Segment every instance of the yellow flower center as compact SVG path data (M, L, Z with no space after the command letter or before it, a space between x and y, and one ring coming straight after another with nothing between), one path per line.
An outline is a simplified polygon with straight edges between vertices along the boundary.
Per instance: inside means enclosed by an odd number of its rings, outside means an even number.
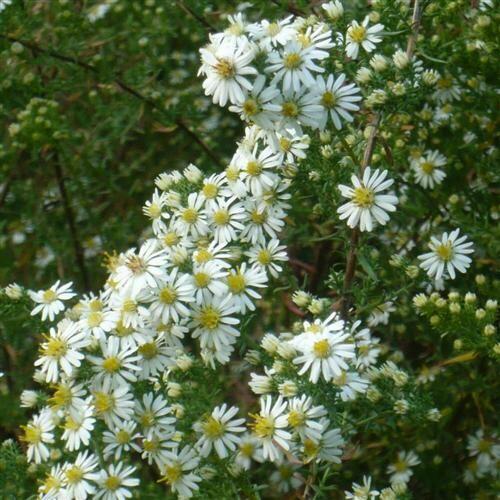
M58 491L61 487L61 482L59 479L52 475L48 475L44 481L42 487L43 494L44 493L48 493L52 490L54 491Z
M126 260L126 266L131 270L133 274L139 274L143 273L146 269L146 266L144 261L139 256L135 255L130 255Z
M89 327L93 328L98 326L101 324L103 317L101 312L97 311L93 311L88 314L87 321Z
M335 107L337 103L337 99L334 93L330 91L325 91L327 92L324 92L321 98L321 102L325 108L331 108Z
M141 415L140 419L141 425L144 427L150 427L154 425L155 423L155 416L153 412L151 411L146 411Z
M146 452L153 453L158 450L159 446L159 443L157 439L153 438L154 439L148 440L147 439L143 441L143 448Z
M299 113L299 109L296 103L295 103L291 101L286 101L288 102L283 102L281 106L281 111L283 115L283 116L292 118L297 117Z
M224 425L213 417L209 416L202 424L203 431L206 436L211 439L215 439L219 438L224 434L225 430Z
M178 243L179 241L179 236L174 232L167 232L163 237L163 243L167 246L169 247L174 245Z
M132 313L137 311L137 305L135 301L131 299L127 299L123 302L122 309L125 312Z
M72 395L70 387L66 385L61 384L58 385L56 390L49 402L52 406L56 408L63 407L69 404L72 399Z
M25 435L21 437L21 440L30 444L37 444L41 442L42 430L38 427L30 424L26 426L22 426Z
M370 208L374 202L375 196L372 190L365 187L358 187L354 189L353 202L360 207L365 208Z
M311 40L310 36L305 33L301 33L297 35L297 39L300 44L303 48L306 48L310 46L311 44Z
M194 224L198 219L198 213L196 209L192 208L185 208L182 214L182 218L186 223L190 224Z
M317 455L319 451L319 445L310 439L306 439L303 444L304 446L304 454L308 457L313 457Z
M77 430L80 428L81 424L81 423L74 420L71 416L67 416L64 426L65 429L68 430Z
M121 485L121 481L120 477L111 475L106 478L106 479L104 483L105 488L112 491L116 491L120 486Z
M257 176L261 174L263 169L261 164L259 162L255 161L249 161L247 164L246 168L246 172L251 176Z
M211 260L213 257L212 253L205 248L200 248L195 254L194 258L197 263L202 264L200 263L205 263Z
M81 481L84 475L84 474L81 468L75 465L67 469L65 473L67 482L71 485L71 484L75 484Z
M478 444L478 450L482 453L489 453L492 447L492 442L485 439L482 439Z
M253 99L250 98L245 101L242 106L243 110L244 113L248 116L252 116L258 113L259 109L258 103Z
M302 62L302 58L301 58L300 54L295 53L291 53L284 56L283 63L284 67L288 69L295 69L301 66Z
M103 307L103 304L101 300L97 299L94 299L89 302L88 306L90 310L90 311L95 312L101 311Z
M361 25L356 25L358 26L353 26L349 27L348 32L349 35L352 41L359 44L361 43L365 40L366 34L366 28Z
M320 333L322 329L320 325L315 323L312 323L307 327L306 332L314 334Z
M278 23L274 22L268 25L267 30L268 35L272 37L273 36L275 36L280 33L281 29Z
M162 479L159 481L164 482L170 485L175 483L181 478L182 474L182 467L180 463L175 463L170 465L166 465L164 470Z
M226 59L219 59L215 66L215 70L218 74L220 76L223 78L228 79L234 77L235 73L235 69L233 63L230 61Z
M198 272L193 275L195 283L198 288L202 288L207 287L211 280L210 276L206 273L202 272Z
M228 211L225 209L220 209L216 211L215 211L213 215L213 219L215 224L220 226L224 226L225 225L229 222L230 218Z
M346 384L347 380L347 372L344 371L340 376L334 378L333 382L334 384L339 386L343 386Z
M155 219L160 217L162 212L161 207L157 204L156 203L153 203L148 207L145 210L147 214L151 219Z
M290 151L292 143L290 140L284 137L281 137L279 140L279 144L282 151L286 152Z
M430 175L434 170L434 164L431 162L425 161L421 163L421 169L425 174Z
M158 348L155 342L148 342L150 343L145 343L139 346L138 351L140 355L141 355L147 360L154 358L158 353Z
M121 367L121 363L120 359L115 356L111 356L109 357L104 359L102 363L102 367L106 372L111 373L115 373L119 371Z
M207 329L211 330L215 330L219 325L221 317L220 313L217 310L210 306L206 306L200 311L198 319L201 325Z
M177 294L174 288L170 286L166 286L160 291L159 296L160 301L165 304L169 305L175 302L177 298Z
M120 445L126 444L130 442L131 436L128 432L124 430L121 430L116 433L116 440Z
M131 327L125 327L121 321L120 323L118 323L115 329L115 332L117 336L122 337L126 337L133 333L133 328Z
M258 252L257 257L257 261L262 265L269 265L272 261L272 255L270 251L266 249L262 249Z
M94 393L94 406L98 414L103 414L113 409L115 404L113 396L104 392L98 391Z
M254 445L250 442L246 442L242 444L241 444L239 449L241 454L246 457L250 458L253 454L255 449Z
M250 425L256 435L261 438L272 438L275 429L274 420L271 416L264 416L256 414L249 414L255 420Z
M451 260L453 256L453 250L451 244L449 242L445 244L441 244L436 247L435 251L439 258L444 261L447 262Z
M394 467L397 472L404 472L406 471L408 467L405 461L403 460L398 460L394 463Z
M291 410L289 414L288 415L288 422L291 427L296 428L302 426L306 420L306 417L304 413L296 410Z
M46 303L50 303L57 299L57 293L50 289L43 291L43 301Z
M261 211L260 213L257 209L253 209L250 214L250 218L253 223L258 225L262 225L266 222L267 218L267 214L265 210Z
M229 288L233 293L238 294L244 291L245 289L246 284L244 276L239 273L237 274L230 274L227 278L227 283Z
M205 184L202 190L202 191L204 195L207 199L212 199L216 197L218 193L218 186L212 183L208 183L206 184Z
M323 339L314 343L313 348L314 355L318 358L323 359L328 358L331 350L330 345L327 339Z
M67 353L68 347L67 343L59 337L53 337L48 339L47 343L43 345L42 349L43 351L43 355L57 359L59 359Z
M228 181L233 182L237 181L239 177L239 171L238 167L229 165L225 171Z
M453 83L453 82L452 78L448 77L442 77L444 78L440 78L437 83L437 87L440 89L448 89L452 87Z

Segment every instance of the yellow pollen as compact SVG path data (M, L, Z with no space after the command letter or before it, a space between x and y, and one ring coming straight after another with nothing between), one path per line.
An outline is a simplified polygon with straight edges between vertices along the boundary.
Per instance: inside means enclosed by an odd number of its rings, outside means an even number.
M266 211L259 212L257 209L255 209L251 211L250 216L251 221L255 224L262 225L266 222L267 218L267 214Z
M365 40L366 34L366 28L361 25L357 25L359 26L353 26L349 27L348 32L348 34L353 42L360 44L361 43Z
M233 293L238 294L244 291L246 285L244 276L239 273L237 274L230 274L227 278L227 283L229 288Z
M237 181L239 177L239 171L238 167L229 165L225 171L228 181L233 182Z
M408 468L408 466L404 460L398 460L393 464L396 471L399 472L405 472Z
M126 431L125 430L121 430L116 433L116 441L121 445L129 443L131 438L130 434Z
M56 408L62 407L68 405L72 399L72 395L70 387L66 385L60 384L57 388L53 396L49 399L49 403Z
M224 226L225 225L229 222L230 218L228 211L225 209L221 209L214 212L213 217L214 223L220 226Z
M355 204L362 208L369 208L373 205L375 197L373 191L365 187L358 187L354 189L353 199L352 199Z
M123 302L122 309L125 313L126 312L132 313L137 311L137 305L135 301L131 299L127 299Z
M148 216L152 219L156 219L160 217L162 212L161 207L157 204L153 203L148 207L147 207L145 211Z
M170 485L176 483L181 477L183 472L181 464L175 463L170 465L166 465L163 474L162 479L161 477L160 482L165 482Z
M241 454L246 457L250 457L253 455L255 447L254 446L251 442L246 442L242 444L241 444L239 449Z
M205 263L209 261L213 258L213 256L210 251L209 251L205 248L200 248L195 254L194 258L197 263L202 264L200 263Z
M161 302L168 305L172 304L176 301L177 297L177 294L174 288L169 286L166 286L160 291L159 296L160 302Z
M206 306L200 311L198 319L201 325L207 329L211 330L215 330L219 325L221 317L220 313L217 310L210 306Z
M26 426L22 426L25 435L21 437L21 440L30 444L37 444L41 442L42 430L38 427L30 424Z
M43 483L42 488L43 493L48 493L52 490L54 491L58 491L61 487L61 482L59 479L52 475L48 475L45 479Z
M121 363L120 359L115 356L110 356L112 357L105 358L102 363L102 367L106 372L111 373L115 373L119 371L121 367Z
M104 392L98 391L94 393L94 406L98 414L102 414L107 412L113 409L115 404L112 396Z
M302 426L306 420L306 417L304 413L292 409L288 415L288 422L291 427L296 428Z
M106 489L113 491L115 491L119 488L121 484L121 480L120 477L111 475L106 478L106 479L104 483Z
M300 55L300 54L295 53L291 53L284 56L283 63L284 67L288 69L295 69L300 67L302 63L302 59Z
M211 439L215 439L219 438L223 435L225 430L224 425L213 417L209 416L202 424L203 431L206 436Z
M134 255L130 255L126 260L126 266L131 270L133 274L139 274L143 273L146 269L146 267L144 261L138 256Z
M226 59L219 59L215 66L215 70L218 74L220 76L223 78L227 79L231 78L235 76L235 70L234 66L232 62Z
M306 439L303 444L304 444L304 454L309 457L313 457L316 456L319 451L319 445L310 439Z
M182 218L186 223L190 224L194 224L198 219L198 213L196 209L192 208L185 208L182 214Z
M272 255L270 251L266 249L262 249L258 252L257 257L257 261L262 265L269 265L272 261Z
M140 422L143 427L150 427L154 425L155 423L155 416L153 412L151 411L146 411L141 415L140 420Z
M97 311L93 311L88 314L87 319L88 326L92 328L99 326L101 324L103 317L101 312Z
M432 162L424 161L425 162L421 163L421 169L425 174L430 175L434 170L434 165Z
M69 415L66 419L64 426L65 429L68 430L77 430L81 427L81 423L80 423L76 421L70 416Z
M440 79L439 79L437 83L437 87L440 89L448 89L452 87L453 83L453 82L452 78L448 77L444 77Z
M343 386L346 384L347 380L347 372L344 371L340 376L334 378L333 382L334 384L339 386Z
M246 172L251 176L257 176L261 174L263 169L261 164L259 162L255 161L249 161L247 164L246 168Z
M272 23L270 23L267 28L268 35L272 37L277 35L281 30L281 28L278 23L274 22Z
M290 151L292 143L290 140L284 137L281 137L279 140L279 144L281 149L285 152L286 152Z
M325 91L322 96L321 101L324 107L328 108L332 108L336 106L337 102L337 99L334 93L329 91Z
M318 358L323 359L328 358L330 354L330 345L327 339L323 339L314 343L313 348L314 355Z
M489 453L492 447L492 442L488 440L484 439L482 439L478 444L478 450L482 453Z
M88 306L90 310L90 311L95 312L101 311L103 308L103 304L101 300L97 299L94 299L89 302Z
M178 243L179 241L179 236L174 232L168 232L170 233L166 233L163 237L163 242L165 245L169 247L174 245Z
M116 335L120 337L124 337L128 336L133 333L133 328L131 327L125 327L121 321L120 321L115 328Z
M258 103L253 99L248 99L242 104L243 112L248 116L252 116L258 113L259 109Z
M211 280L210 276L206 273L202 272L198 272L193 275L195 283L198 288L203 288L208 286L211 281Z
M306 331L309 333L316 334L321 332L322 328L321 326L315 323L313 323L308 326Z
M81 481L83 477L83 472L81 468L75 465L67 469L65 473L67 482L70 484L75 484Z
M57 293L50 289L43 291L43 301L46 303L50 303L57 299Z
M286 101L288 102L283 102L281 106L281 111L284 117L294 118L297 117L299 113L299 109L296 103L295 103L291 101Z
M154 358L158 353L158 348L155 342L148 342L150 343L145 343L139 346L138 350L139 354L143 356L143 358L147 359L148 360Z
M258 437L263 438L270 438L273 436L275 428L274 423L274 419L269 416L264 416L256 414L249 414L254 420L254 422L249 424L253 431Z
M448 241L448 243L438 245L435 250L436 254L438 255L440 259L446 262L448 262L452 259L453 255L453 250L451 245Z
M65 341L58 337L51 337L42 347L43 355L57 359L59 359L66 354L68 347Z
M216 184L208 183L206 184L205 184L202 190L203 193L206 199L212 199L216 197L218 193L219 190Z
M143 449L148 452L150 453L154 453L159 448L159 444L157 440L158 439L154 439L148 440L147 439L143 441Z

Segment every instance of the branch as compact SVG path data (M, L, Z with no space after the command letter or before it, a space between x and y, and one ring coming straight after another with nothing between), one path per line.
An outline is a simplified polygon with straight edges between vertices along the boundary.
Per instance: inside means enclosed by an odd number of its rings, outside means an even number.
M11 36L0 34L0 38L13 42L16 42L31 50L35 53L39 53L47 55L55 59L78 66L94 75L98 78L99 74L98 69L94 66L71 56L67 56L59 53L52 50L43 48L31 42L24 41ZM204 141L179 118L174 122L178 127L182 131L197 143L200 147L219 167L223 168L224 165L220 158L208 147ZM118 77L114 81L115 85L125 92L142 101L151 108L163 113L165 111L152 100L142 94L142 93L131 87Z
M76 262L81 274L83 283L86 289L90 289L90 285L87 270L85 265L84 252L78 236L77 227L75 221L74 215L66 188L62 168L59 162L59 158L56 156L54 163L55 174L64 209L66 219L70 232L73 244Z
M217 31L207 20L200 16L183 2L179 0L177 2L177 3L180 8L185 12L196 20L201 24L210 32L215 32Z
M413 55L415 48L421 21L422 12L422 8L420 4L420 0L414 0L414 7L412 19L412 31L409 37L407 45L406 53L409 59L411 59Z

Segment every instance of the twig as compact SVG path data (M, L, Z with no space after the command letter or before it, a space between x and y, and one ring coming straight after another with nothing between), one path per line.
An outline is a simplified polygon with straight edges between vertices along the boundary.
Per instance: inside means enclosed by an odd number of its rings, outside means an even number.
M414 0L414 6L412 20L412 31L409 37L407 45L406 53L409 59L411 59L413 55L415 48L419 30L422 12L422 8L420 4L420 0Z
M87 270L85 264L84 254L82 246L79 239L73 211L66 188L62 168L59 162L59 158L56 157L54 163L53 162L57 182L64 209L66 219L70 232L73 244L76 262L81 274L83 283L87 291L90 287L90 285Z
M216 32L216 30L207 20L200 16L183 2L179 0L177 2L177 3L180 8L185 12L196 20L205 27L208 31L212 32Z
M94 75L99 76L99 72L97 68L92 65L71 56L67 56L59 53L52 50L43 48L31 42L24 41L11 36L0 34L0 38L6 39L12 42L17 42L36 53L44 54L58 60L76 65L89 72ZM179 118L175 122L179 129L185 133L198 144L203 151L220 167L225 167L220 158L208 147L204 141ZM146 103L149 107L163 113L165 111L152 100L143 95L142 93L131 87L118 77L114 81L115 85L125 92Z

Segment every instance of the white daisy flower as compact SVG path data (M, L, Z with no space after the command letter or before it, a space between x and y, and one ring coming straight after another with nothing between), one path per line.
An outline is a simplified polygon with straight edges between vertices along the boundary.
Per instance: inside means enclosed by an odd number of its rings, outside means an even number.
M259 440L263 448L263 458L272 461L276 461L282 458L283 454L283 450L289 450L291 435L288 431L284 430L288 425L287 415L285 413L287 408L287 404L280 395L273 404L273 400L272 396L268 395L260 398L260 404L261 408L259 414L249 414L253 418L253 422L249 424L255 437Z
M116 327L120 318L120 315L118 311L114 311L107 308L103 308L99 309L91 309L87 312L83 313L79 322L79 325L82 330L93 335L96 339L101 340L105 339L106 335Z
M143 297L133 297L129 294L113 294L110 299L110 305L112 310L120 312L120 319L121 327L126 329L131 328L135 330L144 326L144 318L149 316L148 310L140 303L139 299L143 299Z
M103 432L103 441L105 445L103 452L105 460L108 460L112 455L116 461L120 460L122 453L130 453L131 451L140 452L140 447L135 441L142 437L141 433L136 432L137 424L133 421L127 421L115 426L110 430Z
M149 337L139 341L137 352L139 359L138 364L140 368L138 375L140 380L147 380L148 378L156 376L161 373L167 368L175 365L175 357L176 353L174 348L167 344L167 336L163 335L152 338ZM172 333L174 327L168 328L168 332ZM167 332L167 326L163 332Z
M74 380L69 379L63 380L54 386L54 394L49 398L48 402L51 408L55 410L65 410L70 413L78 415L87 407L86 398L88 393L83 384L77 384Z
M93 369L96 374L95 381L101 382L107 382L112 386L119 386L131 382L135 382L137 379L136 373L141 369L136 365L139 358L136 354L136 348L132 347L127 349L123 349L120 344L120 340L115 336L111 336L106 340L101 341L100 345L102 356L88 356L89 361L94 365Z
M344 13L344 9L342 4L340 0L332 0L331 2L325 3L321 6L324 10L326 14L332 21L336 21L342 17Z
M63 301L70 299L76 295L71 289L72 285L72 281L59 287L60 282L59 280L47 290L41 290L37 292L28 291L30 298L37 304L31 312L31 315L35 315L41 312L42 319L44 322L47 318L51 321L53 321L56 315L65 309Z
M302 134L302 130L301 125L305 125L315 129L319 128L323 111L322 107L319 103L317 93L310 91L304 85L298 92L288 89L278 96L272 103L280 107L277 118L279 122L277 126L278 129L294 129L298 134Z
M65 416L65 420L63 426L63 432L61 439L66 442L65 448L69 451L74 451L79 449L81 445L88 446L90 441L91 432L94 428L94 425L96 420L93 416L93 408L87 404L87 406L77 414L74 412L70 412Z
M280 493L284 493L295 492L300 486L304 484L304 478L299 471L299 466L286 461L280 463L276 463L277 469L270 475L269 479L274 488Z
M188 274L178 273L178 268L174 268L171 272L158 282L158 286L154 289L154 293L149 310L153 319L168 323L171 319L177 323L180 317L189 317L189 311L188 304L194 300L194 290L190 282L190 277Z
M446 173L440 168L447 164L447 159L437 151L433 151L426 151L426 155L412 161L411 164L414 171L416 180L418 184L425 188L434 188L436 184L440 184L446 176Z
M239 232L245 227L241 222L245 217L245 209L242 203L235 203L236 197L234 197L218 200L208 211L209 220L213 230L213 235L214 241L224 244L237 240Z
M456 229L450 233L444 232L439 239L433 236L429 244L430 252L418 256L418 259L422 261L420 267L425 270L431 278L439 279L442 277L449 277L454 280L456 276L455 269L464 274L472 261L472 259L466 255L473 253L472 242L466 241L468 236L464 235L459 237L460 229Z
M385 195L380 193L390 187L395 182L391 179L385 180L388 174L387 170L381 171L377 169L372 173L369 166L365 170L361 179L354 175L351 176L352 187L344 185L338 185L342 195L346 198L350 198L350 201L339 207L337 211L341 220L348 219L347 223L349 227L354 228L359 225L361 231L372 231L373 227L373 217L380 225L385 225L389 219L387 212L393 212L398 201L397 197L393 195Z
M379 43L382 39L380 35L384 28L383 24L376 24L369 27L369 17L367 16L360 25L356 20L353 20L346 33L346 55L352 59L357 59L360 47L361 47L368 53L372 52L375 48L375 44Z
M133 496L130 489L139 485L140 481L138 478L130 477L136 470L136 468L132 466L125 466L122 462L116 465L114 464L109 465L106 470L101 470L98 475L96 481L100 489L96 492L95 497L96 499L111 500L124 500Z
M268 20L263 20L259 23L249 27L249 31L254 37L264 51L268 52L278 45L284 46L290 40L296 36L296 28L291 24L294 16L288 16L287 18L273 22L269 22Z
M316 50L312 47L304 47L296 40L288 42L282 50L278 51L273 51L268 54L266 72L273 75L272 85L282 82L283 91L292 91L299 92L303 85L307 87L312 87L315 83L313 73L323 73L325 69L317 65L314 60L324 59L325 52Z
M272 239L264 244L258 244L250 248L245 254L245 255L249 257L249 262L262 269L270 273L274 278L278 277L282 270L282 266L277 262L286 262L288 258L285 245L279 245L280 241L277 239Z
M174 431L176 419L172 414L172 408L168 405L166 400L160 395L154 397L154 393L150 392L143 396L142 403L136 401L135 414L136 420L141 426L143 435L148 438L153 434L161 435L170 433Z
M479 429L475 434L467 436L467 449L469 452L469 456L476 457L478 468L481 473L488 473L490 470L495 471L497 462L500 460L500 444L498 441L496 434L486 437L483 429Z
M237 434L244 432L246 428L241 425L245 423L245 418L235 419L233 418L239 411L237 407L232 407L228 408L226 404L214 408L211 414L200 422L196 423L195 430L202 434L196 444L201 456L207 457L214 448L219 458L223 459L227 457L229 453L235 450L241 439Z
M420 464L420 460L416 454L412 451L400 451L397 456L397 460L387 467L387 473L390 474L390 479L391 483L407 483L413 475L412 467Z
M331 73L326 80L321 75L317 75L315 91L318 95L320 104L323 110L319 126L321 129L325 129L329 116L333 122L336 129L340 130L342 127L342 119L348 122L352 122L353 118L351 113L359 110L359 106L355 103L361 101L360 89L354 84L345 84L346 76L342 73L336 80Z
M188 498L193 497L193 492L199 489L197 483L201 481L200 476L193 472L198 466L200 459L194 449L186 445L180 452L175 451L165 452L165 462L161 468L161 477L160 482L164 482L169 485L173 492L183 497Z
M51 500L59 497L62 498L67 497L67 493L64 487L66 483L64 470L62 464L58 464L54 466L53 465L42 481L38 489L39 497L43 500Z
M77 500L84 500L95 493L96 489L94 483L98 478L98 473L94 472L98 465L98 459L86 449L84 452L80 452L73 463L67 463L63 466L66 486L65 489L69 498L74 498Z
M302 353L292 361L296 364L303 365L298 372L300 376L310 370L309 380L313 383L316 383L322 375L325 381L330 381L333 377L342 375L342 370L347 370L348 366L346 361L355 358L354 343L344 341L349 338L349 334L344 334L338 333L332 334L331 333L311 336L301 342L296 344L296 348Z
M262 297L254 288L265 288L268 281L266 273L255 265L247 269L247 263L243 262L238 268L230 271L226 278L228 290L232 296L236 309L243 314L248 310L252 311L256 309L255 302Z
M298 435L302 441L306 439L310 439L317 442L322 438L323 427L319 420L327 414L326 409L321 405L317 406L313 406L313 399L304 394L300 397L294 397L288 401L288 406L289 410L287 416L288 423L293 433Z
M273 85L266 85L266 80L265 76L259 74L256 79L251 90L243 92L242 98L237 100L235 104L229 106L229 110L240 115L240 118L247 123L254 123L265 129L269 129L273 127L273 115L279 111L279 107L271 102L280 94L279 89Z
M79 351L90 344L90 339L86 333L80 330L78 323L74 323L68 320L63 320L57 326L57 328L50 328L48 335L45 335L45 341L40 346L41 356L35 361L34 366L40 366L41 372L45 375L45 379L47 383L57 382L61 376L60 370L69 377L73 374L74 370L80 366L85 354Z
M160 193L155 189L151 200L147 200L142 210L145 215L152 221L153 232L157 235L162 231L166 230L166 225L163 219L169 218L169 213L163 212L166 202L166 195L164 191Z
M127 383L113 388L107 380L101 384L96 386L92 393L93 397L92 404L94 407L96 416L103 419L108 427L117 426L121 425L122 421L127 421L132 418L134 411L134 397L130 387Z
M194 267L192 274L191 284L194 290L194 296L197 304L201 304L212 295L215 296L221 297L227 293L227 286L224 281L227 275L227 271L212 261L209 261L205 263Z
M390 314L396 310L392 301L387 301L375 307L371 312L368 318L367 322L370 327L374 327L380 324L387 325L389 320Z
M20 439L26 443L27 443L27 458L29 462L41 463L49 459L50 453L49 447L46 445L54 443L54 436L53 431L55 427L53 420L53 415L50 409L44 408L39 414L34 416L32 420L25 426L21 426L24 432Z
M178 229L183 235L189 235L195 238L198 238L205 235L208 231L208 227L206 217L206 211L204 210L205 196L199 193L192 193L188 195L187 206L177 210L175 214L175 223L174 228Z
M369 385L369 381L361 376L355 371L344 371L338 376L333 378L332 382L340 389L340 399L343 401L350 401L356 399L357 395L360 394L365 393Z
M262 245L266 243L268 238L277 239L285 224L283 220L284 214L279 211L268 208L262 203L255 201L251 201L245 206L246 212L245 228L240 235L241 241L248 241L253 245L260 244Z
M231 190L227 186L227 182L223 172L218 174L213 174L208 177L203 179L203 184L201 189L199 195L205 199L205 208L211 208L213 204L220 200L231 196Z
M156 282L165 277L165 268L168 262L167 255L164 250L158 250L157 239L150 239L143 244L139 250L138 255L133 248L126 252L124 256L124 261L122 265L118 266L114 277L124 294L129 294L133 298L137 297L143 289L156 287Z
M322 419L323 431L321 438L318 442L308 439L303 442L302 451L304 455L305 463L313 461L319 462L324 461L340 464L345 442L341 434L340 429L336 428L327 430L329 426L329 422L328 419Z
M200 49L202 64L198 73L206 76L202 85L206 95L212 97L214 103L224 107L228 100L234 104L244 99L243 89L252 90L252 83L248 80L249 76L257 74L257 70L250 65L255 56L254 49L247 43L242 43L227 39L219 42L211 35L211 43L208 47Z
M176 449L179 445L179 443L172 440L174 433L173 431L170 432L164 432L160 434L151 433L148 437L143 438L142 443L142 452L141 457L146 460L149 465L153 463L160 469L165 465L165 455L173 449Z
M238 447L238 451L235 458L235 463L240 467L245 470L250 470L252 460L259 462L262 462L264 459L260 442L260 440L254 436L250 434L246 433L240 439Z
M267 137L270 147L272 147L274 151L280 154L280 163L282 164L286 163L294 165L299 160L305 159L310 143L310 136L303 134L298 134L296 130L292 128L279 131L281 132L274 131L270 134Z
M372 479L370 476L363 476L363 485L353 482L352 487L352 492L348 491L344 491L346 500L373 500L381 493L377 490L372 489L371 483Z
M337 312L332 312L326 319L322 320L318 318L311 322L307 320L303 322L303 333L299 334L289 341L289 343L296 347L305 341L307 341L316 336L343 332L345 327L345 322L341 319Z

